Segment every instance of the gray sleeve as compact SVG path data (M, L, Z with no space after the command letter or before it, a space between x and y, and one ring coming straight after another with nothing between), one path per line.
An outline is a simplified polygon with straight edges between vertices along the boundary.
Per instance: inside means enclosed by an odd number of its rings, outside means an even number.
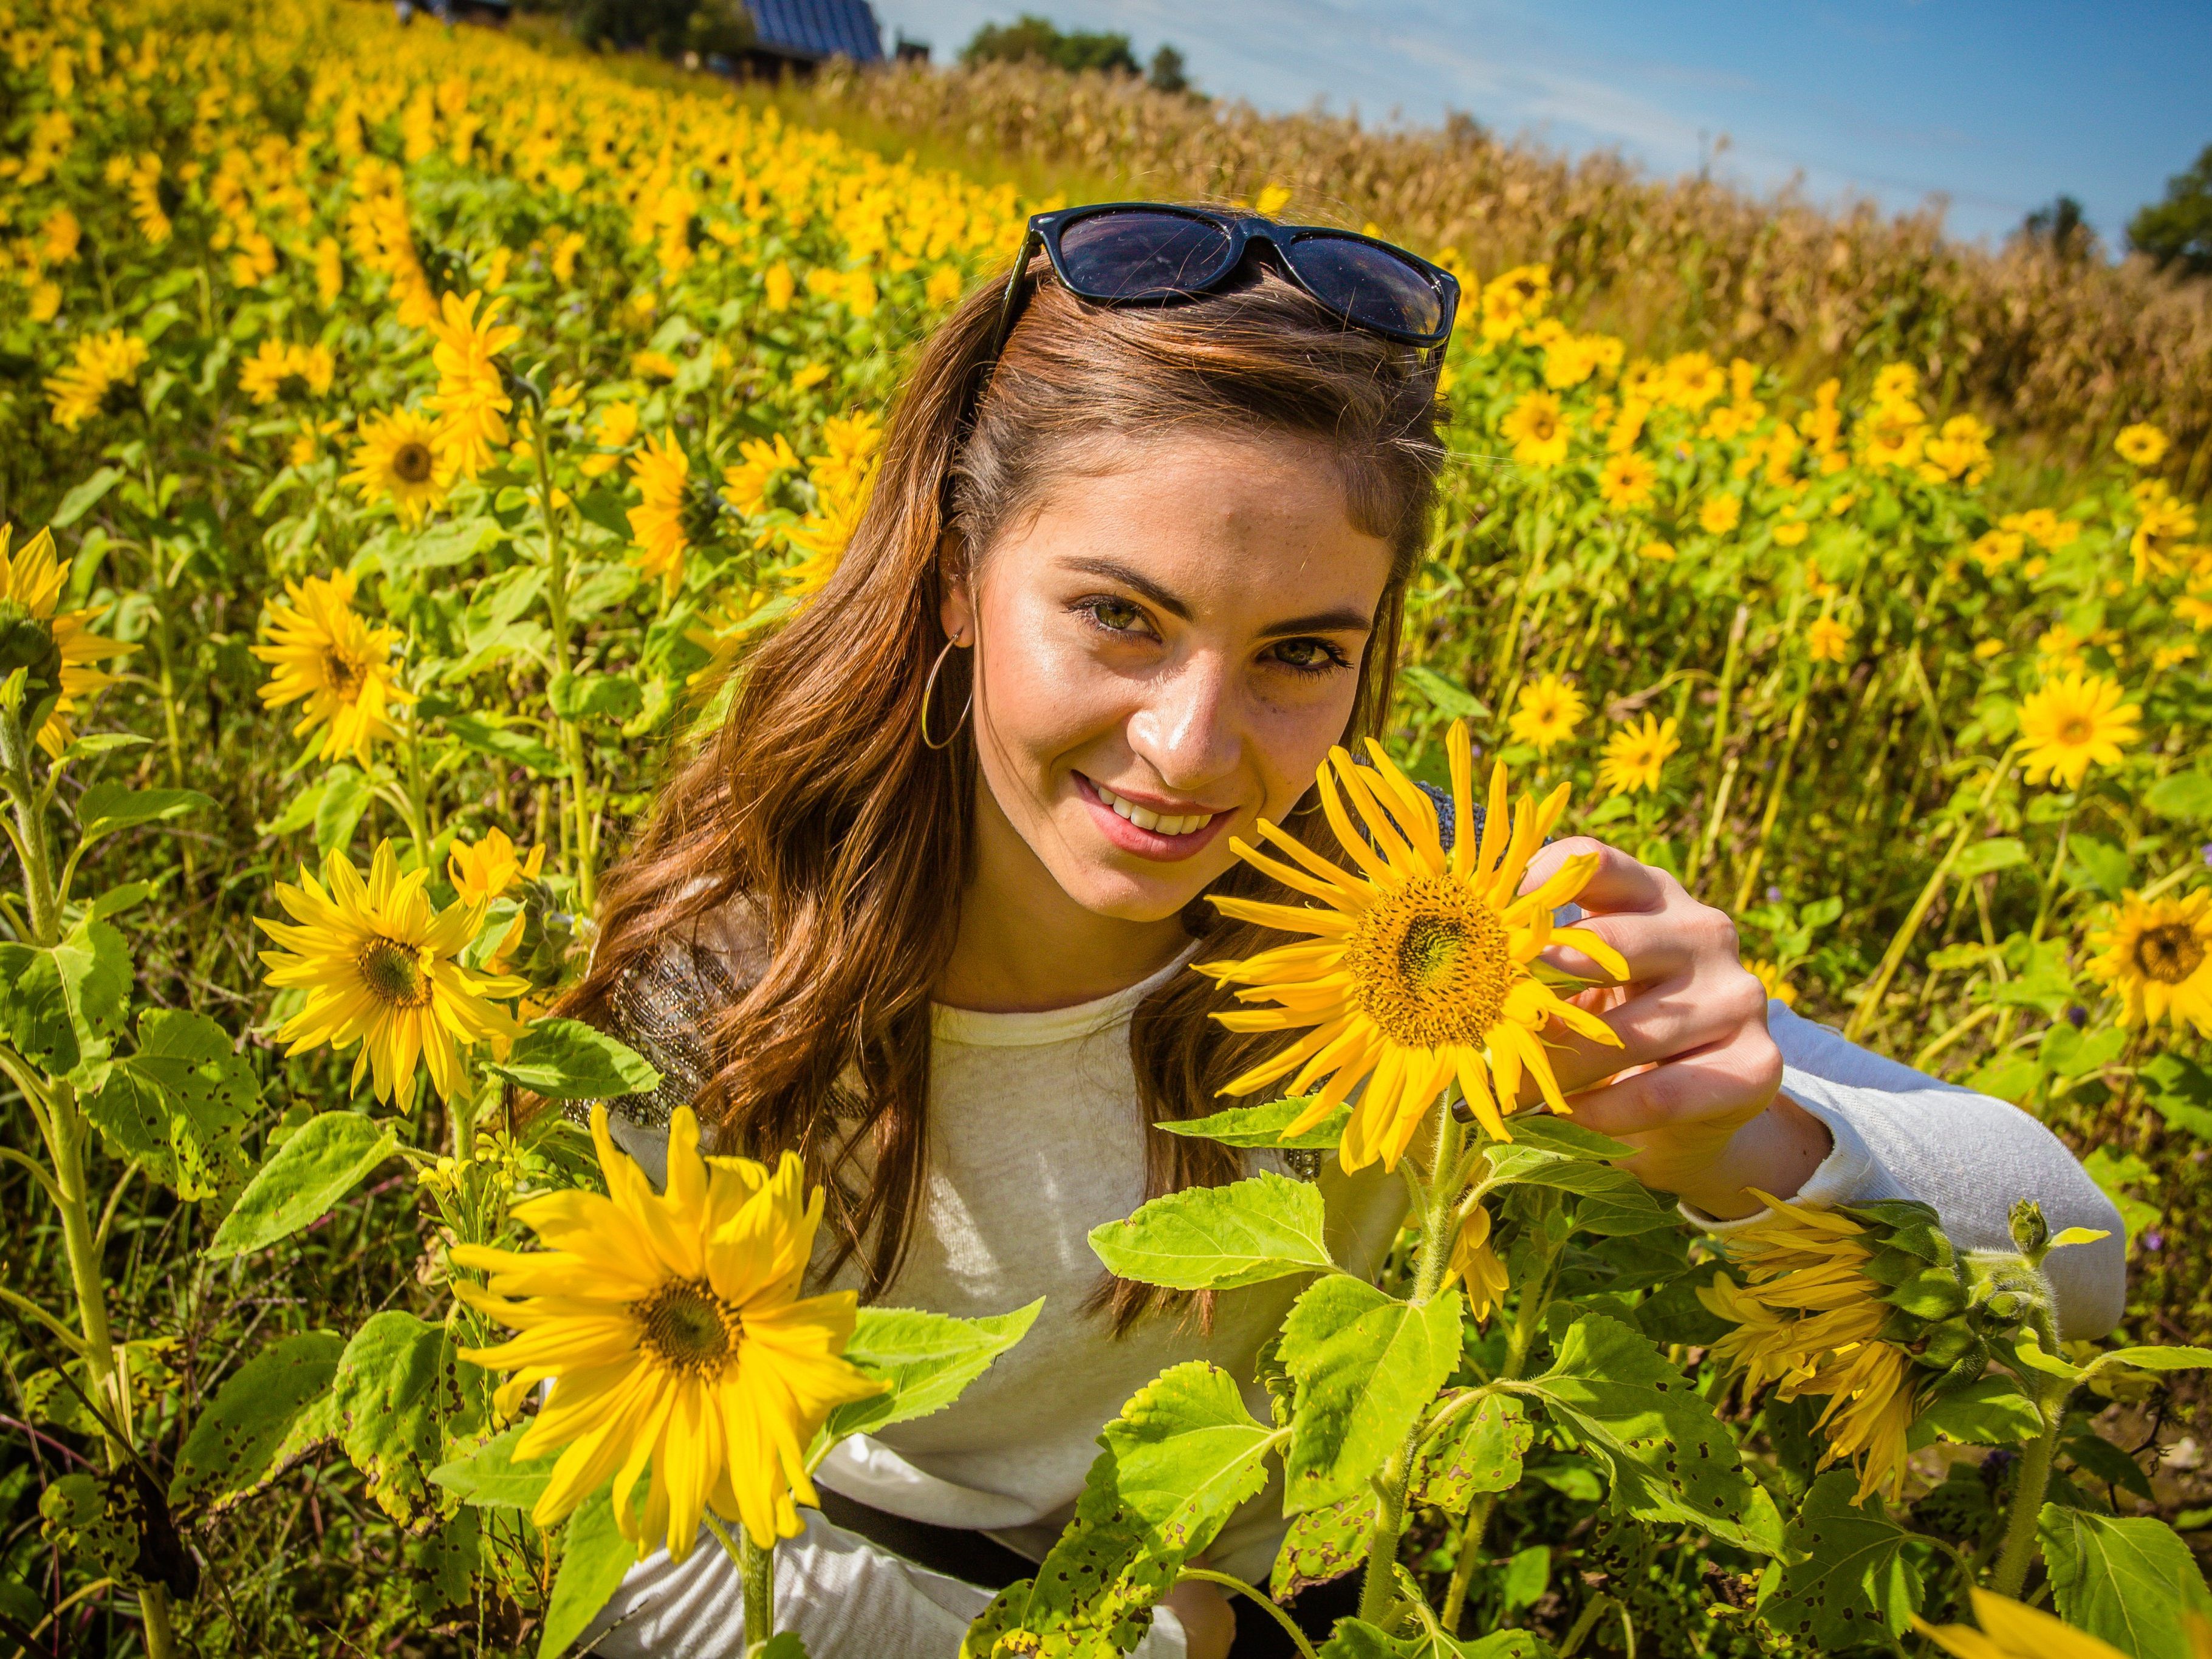
M2125 1308L2125 1246L2124 1225L2115 1208L2058 1139L2027 1113L2004 1101L1937 1081L1848 1042L1840 1034L1770 1003L1769 1026L1785 1062L1783 1093L1825 1123L1833 1138L1833 1149L1798 1194L1808 1202L1839 1203L1894 1198L1917 1199L1934 1206L1948 1234L1960 1249L2009 1249L2009 1211L2021 1197L2037 1200L2052 1232L2075 1226L2108 1231L2108 1238L2053 1252L2045 1266L2057 1297L2061 1334L2069 1340L2099 1337L2118 1325ZM1701 1224L1721 1233L1740 1224L1698 1217Z
M805 1531L777 1547L775 1601L778 1627L798 1632L811 1659L955 1659L969 1622L994 1599L991 1592L916 1565L829 1523L816 1511L801 1510ZM632 1570L579 1644L579 1650L609 1659L742 1659L745 1650L741 1584L736 1568L714 1539L702 1528L697 1545L681 1565L659 1551ZM1182 1629L1173 1613L1162 1611L1134 1653L1138 1659L1186 1659Z

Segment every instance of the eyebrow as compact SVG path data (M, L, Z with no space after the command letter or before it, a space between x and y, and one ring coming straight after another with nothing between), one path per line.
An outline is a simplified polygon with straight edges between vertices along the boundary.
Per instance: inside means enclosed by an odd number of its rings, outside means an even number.
M1068 559L1071 568L1126 586L1178 619L1190 620L1188 605L1149 576L1117 561L1097 558ZM1348 606L1269 623L1257 631L1262 638L1279 638L1309 634L1354 632L1364 635L1372 631L1372 618L1354 607Z

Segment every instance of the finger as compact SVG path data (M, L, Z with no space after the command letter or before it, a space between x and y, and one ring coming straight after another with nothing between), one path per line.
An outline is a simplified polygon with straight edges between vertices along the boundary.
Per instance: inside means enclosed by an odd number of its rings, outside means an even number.
M1520 891L1532 891L1571 857L1595 853L1599 860L1589 878L1574 902L1587 912L1651 911L1659 909L1668 902L1669 884L1679 890L1680 884L1663 872L1644 864L1620 848L1589 836L1570 836L1541 848L1532 859Z
M1623 980L1571 944L1549 945L1542 955L1547 963L1594 985L1643 984L1688 972L1701 954L1718 955L1734 961L1734 928L1722 930L1696 914L1632 912L1587 915L1572 924L1577 929L1589 932L1620 955L1629 971Z
M1765 1036L1768 1006L1764 988L1756 978L1732 962L1717 972L1691 966L1653 983L1642 983L1591 1008L1619 1042L1613 1045L1568 1031L1547 1039L1547 1047L1563 1091L1571 1093L1632 1066L1664 1061L1724 1042L1739 1030L1752 1030Z
M1616 1138L1694 1127L1729 1130L1757 1116L1772 1100L1782 1081L1783 1065L1779 1051L1763 1028L1742 1030L1723 1042L1671 1059L1640 1073L1569 1097L1573 1122Z

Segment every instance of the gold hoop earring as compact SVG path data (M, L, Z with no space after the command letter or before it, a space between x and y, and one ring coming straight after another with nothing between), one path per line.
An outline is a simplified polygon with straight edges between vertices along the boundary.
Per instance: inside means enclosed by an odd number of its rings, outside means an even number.
M960 644L960 635L957 635L949 639L933 664L927 680L921 704L918 733L926 748L940 751L950 747L957 736L972 707L973 688L971 684L969 699L945 738L940 742L931 740L928 730L930 707L939 672L951 652Z

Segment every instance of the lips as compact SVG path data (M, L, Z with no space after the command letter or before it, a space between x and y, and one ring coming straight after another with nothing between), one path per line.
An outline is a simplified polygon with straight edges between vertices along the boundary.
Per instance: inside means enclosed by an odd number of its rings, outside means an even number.
M1103 837L1121 851L1142 859L1165 863L1176 862L1195 855L1228 830L1237 816L1233 811L1164 813L1133 800L1078 772L1073 775L1077 788Z
M1190 834L1204 829L1218 814L1205 812L1176 816L1158 813L1119 795L1103 784L1088 780L1102 804L1139 827L1170 837Z

